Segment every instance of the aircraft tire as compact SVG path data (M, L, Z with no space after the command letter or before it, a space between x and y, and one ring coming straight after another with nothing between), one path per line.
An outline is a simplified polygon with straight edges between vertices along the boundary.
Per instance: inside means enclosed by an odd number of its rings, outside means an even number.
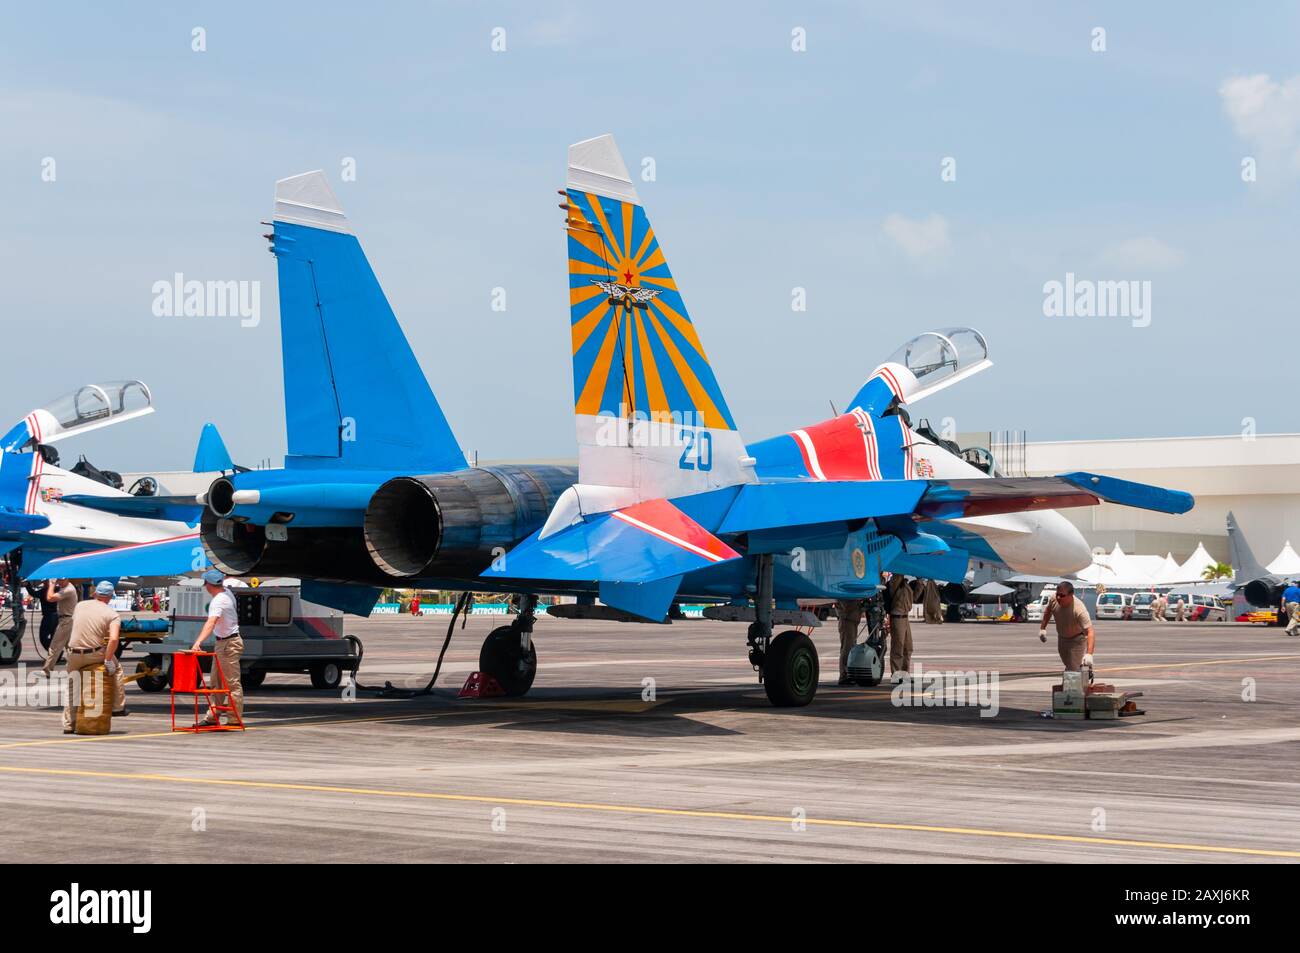
M246 690L251 690L259 688L264 683L267 672L263 669L250 669L241 673L241 685Z
M526 656L522 653L519 632L511 626L502 626L492 631L485 640L480 652L479 669L482 673L490 675L500 684L507 696L516 697L526 694L534 681L537 667L536 645L531 642Z
M818 657L814 643L805 633L791 630L780 634L773 639L767 650L764 665L764 686L769 699L775 707L800 707L808 705L816 694L820 673Z

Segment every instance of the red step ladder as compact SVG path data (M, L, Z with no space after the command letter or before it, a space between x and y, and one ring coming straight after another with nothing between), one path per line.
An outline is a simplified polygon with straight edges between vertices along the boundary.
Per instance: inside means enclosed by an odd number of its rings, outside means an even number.
M177 652L172 659L171 696L172 730L192 732L246 730L241 716L230 700L230 690L219 660L214 652ZM194 725L176 725L176 698L178 694L190 694L194 696ZM217 720L216 724L200 725L199 709L200 697L206 701ZM212 658L213 687L209 687L202 672L200 658ZM233 713L237 725L220 724L221 712ZM226 695L227 703L222 706L209 696Z

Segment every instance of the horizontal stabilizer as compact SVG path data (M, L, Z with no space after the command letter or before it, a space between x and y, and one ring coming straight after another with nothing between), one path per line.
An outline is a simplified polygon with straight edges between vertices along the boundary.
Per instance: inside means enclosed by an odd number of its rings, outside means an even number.
M535 533L482 574L486 577L642 583L665 579L740 557L740 555L666 500L652 500L578 522L543 539Z
M177 521L193 525L201 518L203 506L197 502L193 494L169 496L99 496L87 494L75 494L62 497L62 502L127 517Z
M149 576L177 576L206 569L209 563L198 533L121 546L52 559L39 569L26 575L29 580L36 580L56 578L91 579Z

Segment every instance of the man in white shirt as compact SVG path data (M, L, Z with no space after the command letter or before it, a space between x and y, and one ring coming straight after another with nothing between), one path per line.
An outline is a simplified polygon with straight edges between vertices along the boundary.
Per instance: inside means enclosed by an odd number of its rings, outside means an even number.
M224 585L225 577L219 570L209 569L202 577L206 591L213 597L209 605L208 616L190 651L198 652L202 643L210 636L216 637L214 651L229 688L230 703L235 709L241 724L243 715L243 696L240 665L244 644L240 635L236 601L232 593ZM202 726L218 725L218 712L210 708L207 718L198 723ZM219 699L222 695L210 695L208 700Z

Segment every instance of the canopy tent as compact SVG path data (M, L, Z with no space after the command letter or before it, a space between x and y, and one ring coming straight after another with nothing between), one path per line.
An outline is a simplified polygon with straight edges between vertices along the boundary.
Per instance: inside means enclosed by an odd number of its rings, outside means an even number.
M1076 574L1078 580L1090 585L1104 585L1109 588L1137 589L1172 586L1203 582L1205 567L1217 564L1200 543L1190 558L1180 565L1169 552L1163 557L1152 555L1132 555L1125 553L1117 543L1110 553L1094 553L1093 564ZM1297 559L1297 571L1300 572L1300 559Z
M1268 571L1277 575L1290 576L1300 575L1300 556L1293 548L1288 539L1285 546L1274 560L1267 565Z
M1203 543L1198 542L1198 546L1191 556L1180 567L1181 581L1200 581L1204 579L1204 570L1208 567L1216 565L1218 561L1213 558L1204 547Z

